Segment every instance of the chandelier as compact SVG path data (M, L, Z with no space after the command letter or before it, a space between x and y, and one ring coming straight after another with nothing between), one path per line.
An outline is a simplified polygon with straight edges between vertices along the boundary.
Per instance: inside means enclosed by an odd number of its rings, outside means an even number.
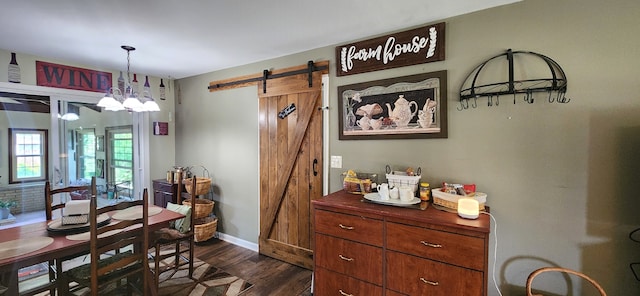
M149 112L160 111L160 108L153 98L149 89L144 89L141 93L132 88L130 76L130 52L135 50L135 47L124 45L120 47L126 51L127 51L127 83L123 90L118 87L110 87L104 97L98 102L97 106L102 107L109 111L118 111L125 110L137 112Z

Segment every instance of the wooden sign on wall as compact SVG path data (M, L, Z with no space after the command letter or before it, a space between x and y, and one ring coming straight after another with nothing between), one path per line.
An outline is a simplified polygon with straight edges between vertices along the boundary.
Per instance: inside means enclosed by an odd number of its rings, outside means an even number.
M63 65L40 61L36 61L36 70L37 86L43 86L79 90L105 93L112 85L112 73Z
M445 22L436 24L384 36L376 38L336 47L337 76L343 76L424 63L440 61L445 59Z

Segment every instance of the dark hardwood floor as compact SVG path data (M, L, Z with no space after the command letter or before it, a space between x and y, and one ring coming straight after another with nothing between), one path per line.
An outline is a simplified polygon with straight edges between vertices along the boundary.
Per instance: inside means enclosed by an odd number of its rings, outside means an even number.
M255 285L242 296L272 295L295 296L310 295L311 279L312 271L269 257L265 256L253 251L215 238L213 238L208 241L196 244L195 253L196 257L210 264L246 280Z

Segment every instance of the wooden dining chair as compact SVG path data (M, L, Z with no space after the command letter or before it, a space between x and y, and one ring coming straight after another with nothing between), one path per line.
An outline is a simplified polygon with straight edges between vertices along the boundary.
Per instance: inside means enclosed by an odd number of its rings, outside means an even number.
M144 188L142 200L124 201L116 204L98 208L95 195L91 198L90 219L90 242L91 262L65 271L62 279L65 283L63 295L67 295L70 282L76 282L79 286L73 288L77 289L81 287L89 287L92 296L101 295L131 295L134 290L141 295L147 295L150 275L147 255L149 243L148 210L148 190ZM136 206L141 207L142 214L129 220L113 220L105 226L98 227L98 217L106 213L112 213L130 208ZM126 293L122 290L126 289Z
M152 270L154 275L154 284L158 287L160 275L169 270L173 270L177 271L180 267L188 264L188 274L191 279L194 268L195 229L194 225L195 221L194 209L189 207L188 211L180 212L186 216L184 222L188 221L189 225L188 230L184 231L180 231L177 226L183 221L176 221L173 227L168 227L155 231L152 235L151 241L154 242L154 252L150 254L154 262L154 269ZM182 182L178 181L177 202L181 204ZM196 205L196 194L191 194L189 198L192 207ZM173 261L168 264L162 260L173 257ZM196 188L196 178L192 178L192 188ZM177 180L182 180L180 175ZM171 210L171 205L166 206ZM185 257L184 253L188 253Z
M54 212L61 217L62 215L62 210L65 206L65 202L73 196L90 196L96 194L96 180L93 176L89 185L63 187L63 188L52 189L49 181L46 181L44 190L45 202L45 214L47 220L52 220L54 217ZM20 294L24 296L28 296L35 295L47 290L48 290L52 296L56 290L58 276L62 268L62 261L70 259L71 258L61 258L61 260L49 261L48 265L49 281L39 286L30 288L29 291L21 291Z
M45 184L45 212L47 220L51 220L54 218L54 214L59 212L59 216L62 216L62 210L65 206L68 196L70 200L79 198L73 196L83 196L87 199L97 194L96 183L96 177L91 177L91 184L85 185L69 186L60 188L52 189L48 180Z
M526 296L544 296L541 294L532 294L532 283L535 277L543 273L548 272L558 272L562 273L575 275L585 280L594 286L600 294L600 295L605 296L607 295L604 290L599 283L585 274L580 272L565 268L559 267L543 267L532 272L528 277L525 288L526 288Z

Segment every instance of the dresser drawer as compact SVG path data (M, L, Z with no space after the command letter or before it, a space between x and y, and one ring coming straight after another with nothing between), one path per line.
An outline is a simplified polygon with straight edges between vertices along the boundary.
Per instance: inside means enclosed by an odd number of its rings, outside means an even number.
M383 237L382 233L383 225L381 220L374 219L357 216L338 213L322 210L315 210L315 231L318 232L351 240L378 246L382 246Z
M382 295L382 287L378 286L355 279L351 277L340 274L321 268L314 268L314 295L322 296L325 295L339 295L368 296L378 296Z
M482 272L438 262L388 250L386 253L387 267L386 278L387 289L410 295L450 296L454 295L477 296L485 295L484 276Z
M485 270L485 241L480 238L473 237L441 231L395 223L386 223L387 249L394 250L410 254L477 270Z
M154 179L153 185L153 189L158 191L162 191L171 193L175 190L173 190L173 186L172 184L160 181L155 181Z
M340 273L381 286L383 281L382 278L383 271L382 266L383 255L382 254L382 248L358 243L322 234L316 234L315 240L316 248L314 253L316 266Z

